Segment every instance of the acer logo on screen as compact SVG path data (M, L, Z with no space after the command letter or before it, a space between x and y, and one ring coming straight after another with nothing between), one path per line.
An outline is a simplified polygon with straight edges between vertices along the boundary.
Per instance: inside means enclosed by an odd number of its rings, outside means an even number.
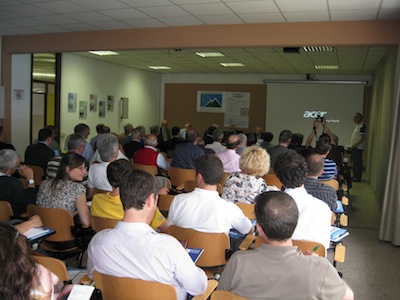
M312 118L323 117L328 113L325 111L305 111L303 115L304 118Z

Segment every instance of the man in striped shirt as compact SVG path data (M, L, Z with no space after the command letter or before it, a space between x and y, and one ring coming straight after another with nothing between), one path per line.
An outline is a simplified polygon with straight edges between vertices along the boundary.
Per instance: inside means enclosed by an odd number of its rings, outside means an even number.
M331 141L329 135L325 134L321 135L317 142L316 153L320 154L323 157L324 161L324 171L322 175L318 177L318 180L321 181L330 180L336 178L337 174L338 174L337 169L336 163L332 160L328 159L327 157L329 153L332 148Z

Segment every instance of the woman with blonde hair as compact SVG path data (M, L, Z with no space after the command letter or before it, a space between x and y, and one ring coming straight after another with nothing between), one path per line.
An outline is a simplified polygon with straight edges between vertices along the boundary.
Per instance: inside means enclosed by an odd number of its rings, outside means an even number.
M264 149L258 146L251 146L246 148L245 148L240 157L239 164L241 171L232 173L228 176L225 182L222 193L222 198L235 203L253 203L256 196L268 190L268 186L262 176L269 172L270 166L270 156Z

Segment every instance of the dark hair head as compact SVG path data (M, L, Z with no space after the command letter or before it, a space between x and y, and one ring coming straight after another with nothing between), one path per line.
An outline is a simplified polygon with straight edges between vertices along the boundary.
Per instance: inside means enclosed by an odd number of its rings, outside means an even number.
M175 136L179 134L180 130L180 128L176 126L174 126L173 128L172 126L171 132L173 136Z
M51 130L47 128L43 128L39 130L38 137L39 141L44 142L47 138L52 137L53 133L52 130Z
M307 174L310 176L319 176L320 173L324 166L324 161L321 155L317 153L313 153L309 155L306 158L307 170L308 168Z
M281 191L272 191L270 192L266 192L257 196L255 200L255 213L258 225L260 225L266 236L269 240L280 241L284 241L291 238L297 225L299 213L297 205L291 196Z
M103 123L99 123L101 124L97 124L96 127L96 132L98 133L102 133L104 125Z
M217 185L220 181L223 175L223 165L220 159L216 155L212 154L208 154L201 156L196 159L195 164L196 174L201 174L203 178L205 183L211 185Z
M115 188L119 187L123 179L131 173L133 169L131 163L128 161L124 159L119 159L110 163L107 167L107 178L110 184L113 188Z
M224 132L220 129L218 128L214 130L212 134L213 138L214 141L221 142L224 136Z
M262 139L266 142L271 142L273 139L273 134L270 132L265 132L264 134L263 132Z
M123 179L120 185L120 197L125 211L131 208L138 210L142 210L146 202L146 199L152 194L157 197L158 189L157 184L154 176L144 171L140 170L134 170Z
M285 130L281 131L281 132L279 136L279 142L285 143L290 142L290 141L292 137L292 132L289 130Z
M206 132L208 135L212 135L215 129L217 129L217 127L213 125L212 125L208 127Z
M247 146L251 146L256 144L257 140L257 135L253 132L248 132L245 134L247 138Z
M89 126L83 123L79 123L81 124L76 125L74 129L74 133L81 134L82 136L85 131L90 131L90 130Z
M33 279L36 275L35 274L36 263L31 256L31 247L26 237L19 234L17 230L12 226L6 224L0 223L0 267L2 271L0 273L0 299L5 299L22 300L31 299L31 292L33 285Z
M329 136L330 135L324 134L320 136L317 142L316 148L316 152L319 154L325 154L331 150L332 149L331 140Z
M301 146L303 142L303 136L304 138L303 134L299 133L296 133L292 135L291 142L290 144L293 146Z
M186 141L189 142L194 143L198 136L198 131L196 129L192 128L188 129L188 130L186 134Z
M294 188L299 187L304 184L307 172L307 166L304 157L296 152L292 151L288 151L278 156L274 164L274 170L277 176L286 188Z

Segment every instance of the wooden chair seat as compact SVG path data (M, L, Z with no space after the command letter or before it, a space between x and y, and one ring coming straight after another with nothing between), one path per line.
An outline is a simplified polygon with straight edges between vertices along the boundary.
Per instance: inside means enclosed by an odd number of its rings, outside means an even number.
M172 202L175 196L167 194L168 195L159 195L158 204L158 206L159 210L164 212L168 213Z
M117 277L103 274L96 271L95 270L94 275L96 287L101 290L102 294L103 300L112 300L116 299L121 300L156 300L160 299L167 300L177 300L177 294L174 286L170 284L164 284L162 283L131 278ZM213 292L219 283L215 280L209 280L207 286L206 292L201 295L193 297L193 300L204 300L208 299L212 292Z
M98 232L104 229L111 229L115 227L119 220L116 219L104 218L92 215L91 218L92 229L97 232Z
M196 174L194 169L187 169L172 167L171 166L168 170L168 175L171 181L172 186L176 187L180 185L184 185L185 181L188 180L195 180L196 178Z
M292 240L294 246L297 246L299 250L301 250L304 254L307 250L312 252L315 248L318 245L318 249L314 252L317 254L322 257L326 257L326 250L324 246L320 243L311 241L299 240ZM255 244L255 248L261 247L262 241L261 237L257 237L256 240Z
M43 169L42 168L42 167L34 165L26 165L29 167L33 170L34 174L34 176L35 186L39 186L44 179L45 178L45 174Z
M339 183L336 179L332 179L330 180L323 181L319 181L320 183L333 187L337 192L339 189Z
M211 300L247 300L247 298L244 298L234 294L228 291L222 290L215 290L211 295Z
M227 261L226 251L230 249L230 241L228 235L225 233L207 233L201 232L191 229L183 228L173 225L169 227L167 233L179 240L188 242L188 247L204 249L204 251L197 262L196 265L200 267L211 267L222 266L226 265Z
M268 173L264 175L263 178L269 187L270 186L276 186L280 190L283 185L277 176L273 173Z
M5 223L9 221L14 214L10 203L7 201L0 200L0 222L4 222Z
M36 262L44 266L45 267L57 276L60 280L61 281L65 282L69 280L69 278L66 266L64 262L58 259L52 257L46 256L39 256L35 255L33 257Z
M133 169L142 170L154 176L158 174L158 170L156 166L152 165L146 165L133 163Z

